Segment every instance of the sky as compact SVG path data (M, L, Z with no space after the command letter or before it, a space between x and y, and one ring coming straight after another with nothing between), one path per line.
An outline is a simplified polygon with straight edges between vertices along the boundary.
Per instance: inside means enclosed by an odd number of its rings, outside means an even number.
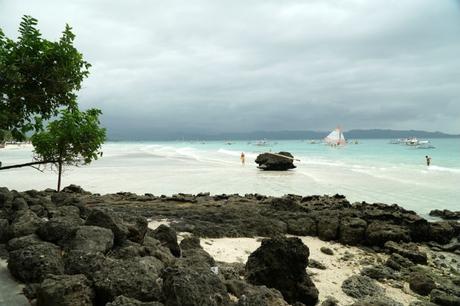
M0 0L0 26L9 37L16 37L21 16L27 14L37 18L44 37L53 40L58 39L66 23L71 25L76 35L75 45L92 65L89 78L85 80L79 95L81 108L97 107L103 111L102 121L111 138L152 138L190 133L212 134L226 132L297 130L330 130L339 125L348 130L358 128L414 129L460 133L460 0L288 0L284 1L264 0L257 1L175 0L96 0Z

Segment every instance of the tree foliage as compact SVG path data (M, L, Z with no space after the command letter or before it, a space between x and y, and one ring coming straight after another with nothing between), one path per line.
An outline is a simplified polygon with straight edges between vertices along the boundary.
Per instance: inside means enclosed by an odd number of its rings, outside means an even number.
M39 161L47 161L56 165L58 172L58 192L60 189L60 184L63 166L70 165L78 166L91 163L91 161L96 160L102 154L100 150L106 136L106 130L100 127L99 116L102 112L97 109L91 109L84 112L74 108L61 110L59 118L50 122L44 130L33 135L31 140L34 147L35 159Z
M42 128L42 121L57 115L59 107L76 107L76 92L80 89L83 79L88 76L90 64L84 60L82 55L73 45L75 36L72 32L70 26L66 26L59 41L54 42L42 38L41 34L37 27L37 20L30 16L23 16L19 31L19 38L15 41L6 37L0 28L0 129L9 130L16 139L21 140L25 138L26 132L33 130L37 131Z

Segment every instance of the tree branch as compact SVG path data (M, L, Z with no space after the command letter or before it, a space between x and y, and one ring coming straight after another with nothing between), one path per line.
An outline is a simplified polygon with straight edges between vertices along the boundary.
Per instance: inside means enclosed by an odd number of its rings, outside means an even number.
M39 165L51 163L56 163L56 161L35 161L37 162L33 162L21 164L12 165L8 166L0 167L0 170L6 170L16 168L18 168L30 166Z

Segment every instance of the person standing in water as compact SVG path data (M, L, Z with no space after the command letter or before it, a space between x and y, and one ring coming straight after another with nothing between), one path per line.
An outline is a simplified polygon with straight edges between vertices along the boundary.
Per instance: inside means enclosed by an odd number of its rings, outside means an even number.
M431 162L431 157L429 157L428 155L424 157L426 157L426 162L427 166L430 166Z
M240 159L243 166L245 163L245 155L243 151L240 156Z

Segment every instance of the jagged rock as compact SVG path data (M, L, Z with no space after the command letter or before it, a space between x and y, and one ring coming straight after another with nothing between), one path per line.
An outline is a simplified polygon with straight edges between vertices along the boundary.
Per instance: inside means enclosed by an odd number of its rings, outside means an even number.
M373 296L371 297L366 297L357 301L357 302L353 303L352 306L405 306L401 303L397 302L390 298L385 296Z
M425 274L414 272L415 273L411 273L409 279L409 283L410 289L416 293L424 296L429 295L432 290L436 288L436 285L434 281L429 277Z
M278 290L274 289L267 288L266 286L247 286L243 292L239 297L238 306L287 306L289 305L283 298L282 294Z
M320 248L320 251L325 254L328 255L333 255L334 253L331 248L325 247L324 246Z
M200 244L200 240L199 238L195 236L190 236L192 237L186 237L182 240L180 244L180 248L183 250L187 250L191 249L202 248Z
M372 266L368 267L364 267L361 271L361 274L369 277L376 280L391 279L397 279L401 278L397 275L396 275L394 270L384 266Z
M175 257L171 254L170 250L165 247L162 246L160 241L157 240L153 238L146 236L145 237L143 242L143 246L145 246L151 256L153 256L157 258L161 261L166 265L168 266L172 265L175 261Z
M123 220L116 214L113 211L100 209L92 209L89 214L86 220L86 225L90 225L97 226L109 229L113 232L116 244L120 244L124 242L127 238L129 234L129 230L128 229L123 222Z
M97 253L98 252L105 253L113 247L114 241L114 236L113 232L106 228L95 226L79 226L76 230L73 237L66 242L67 248L74 250L84 250L84 251Z
M321 304L321 306L337 306L339 305L339 301L333 297L327 297Z
M377 285L375 281L370 278L366 276L357 275L353 275L347 279L343 282L341 287L343 292L350 296L354 298L360 299L364 299L365 297L372 296L378 296L384 293L384 289Z
M25 210L29 208L29 207L25 199L21 197L17 197L13 199L12 206L13 210L17 211L21 210Z
M43 242L43 243L27 246L21 249L9 252L8 268L11 274L17 279L23 282L29 283L32 282L41 282L47 274L57 274L55 275L63 274L64 270L64 266L60 249L51 243Z
M9 223L7 219L0 219L0 243L4 243L8 241L10 237L9 227Z
M436 210L431 210L429 214L430 216L434 216L439 217L443 219L450 220L459 220L460 218L460 211L451 211L446 209L442 210L434 209Z
M74 234L78 227L84 223L84 221L78 217L79 218L65 217L56 217L41 225L37 232L41 239L45 241L56 243L64 239L68 239Z
M0 187L0 209L5 207L9 205L6 205L13 200L13 196L11 192L5 187Z
M326 270L327 268L324 264L314 259L310 258L309 261L308 267L318 269L322 270Z
M243 263L233 262L235 263L217 262L216 264L218 268L218 275L222 277L223 279L227 280L236 279L240 279L244 276L245 270L245 266Z
M294 219L288 219L287 222L287 231L288 233L293 235L308 236L317 236L317 226L316 222L313 218L307 217L302 217L304 218Z
M280 152L275 154L271 153L265 153L258 155L255 161L258 165L258 168L265 170L276 171L283 171L296 168L293 163L293 155L287 152ZM281 157L285 155L287 157Z
M415 301L411 303L410 302L409 306L437 306L436 304L426 301Z
M456 296L440 290L436 289L435 289L431 291L430 297L430 301L439 305L444 306L456 306L460 305L460 297Z
M17 214L15 218L10 225L9 230L10 234L12 238L24 236L35 233L37 230L45 221L40 218L34 213L30 210L22 210L17 212Z
M94 272L93 281L96 294L96 302L103 305L114 300L117 296L122 295L142 301L158 301L161 296L161 285L158 278L164 266L162 262L156 258L151 256L147 257L140 257L129 260L107 260L101 270Z
M382 246L388 241L407 242L411 240L410 236L409 229L402 226L391 224L387 222L378 221L374 221L368 225L366 232L367 242L369 245Z
M414 244L399 244L392 241L389 241L383 246L391 252L389 253L395 253L400 255L410 260L415 263L420 264L426 265L427 263L427 254L418 250L418 247Z
M28 246L35 245L43 243L43 242L36 234L32 234L30 235L24 236L16 238L9 240L7 246L6 245L7 250L11 252L12 251L24 248Z
M396 253L392 253L385 263L385 265L395 270L399 271L403 268L408 268L414 265L414 264L411 260Z
M264 239L260 247L250 255L246 265L246 276L247 281L255 285L262 285L279 290L282 294L285 300L290 303L300 302L306 305L315 305L318 299L318 291L315 286L306 273L306 268L308 263L309 251L308 247L304 245L300 239L296 238L290 238L279 237L271 239Z
M452 238L454 237L455 231L454 229L449 222L443 221L439 222L434 222L430 223L430 239L436 242L443 244L449 243Z
M321 216L318 220L317 224L318 236L321 239L327 241L331 240L335 240L338 236L339 225L340 223L339 219L337 217L325 216Z
M119 296L112 302L107 304L106 306L163 306L163 304L159 302L154 301L152 302L141 302L141 301L123 296Z
M304 211L304 208L300 205L299 204L295 198L290 196L284 196L280 198L272 198L270 201L270 207L275 210L284 211Z
M128 232L127 237L128 240L139 243L142 243L148 228L148 222L146 218L139 215L127 214L121 214L120 217L127 228Z
M362 219L358 218L352 218L348 217L350 218L345 218L341 220L339 232L339 241L344 244L355 245L362 244L366 237L365 237L367 222Z
M177 235L175 231L171 228L165 225L161 225L156 229L154 230L153 237L161 242L163 246L167 247L175 257L180 257L181 253L181 251L179 245L177 241Z
M102 269L102 268L106 262L106 259L102 253L83 250L70 250L64 254L63 258L65 270L65 273L70 275L77 274L81 274L85 275L88 279L92 280L94 273Z
M83 275L48 275L46 279L40 284L37 294L37 306L93 306L94 292L87 278Z
M163 292L165 299L165 305L176 305L191 306L195 305L210 306L230 305L230 301L225 287L217 275L216 275L208 268L197 268L191 267L178 266L165 269L162 275L163 281Z
M83 188L77 185L71 184L71 185L64 187L61 192L70 193L78 193L82 194L86 193Z

